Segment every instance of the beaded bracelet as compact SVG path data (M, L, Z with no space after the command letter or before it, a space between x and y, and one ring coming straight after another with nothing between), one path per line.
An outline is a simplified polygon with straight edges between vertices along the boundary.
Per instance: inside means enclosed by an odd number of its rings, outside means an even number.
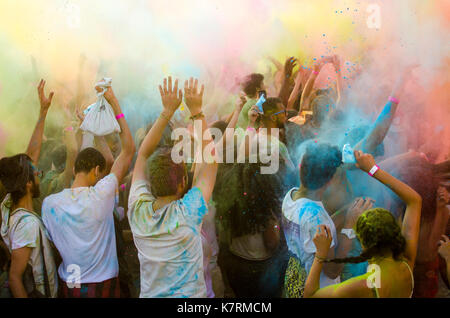
M166 119L169 123L170 121L170 120L165 114L164 115L162 111L160 114L160 115L161 118Z
M322 263L323 262L327 260L324 258L318 257L320 256L315 255L315 257L318 261Z
M197 114L190 117L191 120L196 120L196 119L204 117L204 115L202 111Z

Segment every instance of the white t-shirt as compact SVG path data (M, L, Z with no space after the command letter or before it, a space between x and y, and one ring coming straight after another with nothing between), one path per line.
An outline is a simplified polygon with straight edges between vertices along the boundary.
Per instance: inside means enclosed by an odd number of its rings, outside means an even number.
M28 262L32 269L34 281L38 291L45 295L45 285L44 266L43 262L45 258L45 267L47 274L50 292L50 297L57 297L58 283L56 268L48 239L47 234L40 221L39 216L30 211L19 209L12 215L9 206L12 206L11 196L9 193L2 203L1 208L2 216L1 235L10 252L25 247L31 248L31 254ZM25 286L27 292L31 292L31 286Z
M170 203L156 211L152 207L155 197L151 194L149 182L142 180L138 180L132 184L130 191L128 215L129 222L137 249L140 263L141 283L140 297L206 297L206 288L203 269L203 257L201 231L202 219L208 210L202 194L199 188L195 187L189 190L182 199Z
M102 179L93 187L82 187L71 189L66 189L59 193L48 196L44 201L42 207L42 218L51 238L63 259L58 271L60 278L67 283L92 283L101 282L118 276L119 269L117 256L113 214L115 204L118 199L118 181L116 176L112 173ZM77 280L78 266L80 270L80 281Z
M305 266L305 270L309 273L313 262L316 249L313 238L317 230L317 226L322 224L328 226L332 233L332 240L331 247L336 246L336 228L331 218L326 211L323 205L320 201L314 201L304 198L299 199L294 201L291 196L293 191L298 189L293 187L287 194L284 199L282 206L282 211L283 217L282 219L284 232L289 251L295 254L298 258ZM332 279L327 276L322 272L320 278L320 287L322 288L340 282L340 278Z

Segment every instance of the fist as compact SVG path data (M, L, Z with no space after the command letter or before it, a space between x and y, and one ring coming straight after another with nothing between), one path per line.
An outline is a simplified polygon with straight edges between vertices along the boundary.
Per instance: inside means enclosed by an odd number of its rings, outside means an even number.
M254 105L249 109L248 114L249 122L251 123L255 123L257 118L258 118L259 112L258 106Z
M326 258L327 255L330 247L331 246L332 238L331 230L325 225L319 225L316 232L315 237L314 235L313 241L316 247L316 255L322 258Z
M366 172L369 172L371 168L375 165L375 161L372 155L370 154L366 154L361 151L354 151L355 158L357 163L356 162L356 167L357 167Z

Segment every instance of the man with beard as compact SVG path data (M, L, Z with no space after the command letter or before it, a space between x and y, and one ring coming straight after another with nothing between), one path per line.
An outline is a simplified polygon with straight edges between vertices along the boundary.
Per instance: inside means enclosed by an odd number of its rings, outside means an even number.
M245 147L246 157L250 157L254 154L258 153L260 161L262 160L261 155L262 153L273 158L272 151L276 151L281 159L284 167L286 167L288 171L293 171L295 169L286 146L280 139L281 138L280 133L283 133L284 128L287 118L286 113L286 109L279 98L269 97L262 105L262 112L260 112L257 106L252 106L248 113L249 120L249 124L247 128L247 133L249 137L240 147ZM256 134L256 127L259 126L258 132ZM257 141L258 148L253 148L256 144ZM261 149L261 147L265 148L267 149Z
M171 76L168 80L164 79L164 88L160 87L163 110L142 143L137 156L129 199L128 218L138 252L141 276L141 286L140 297L206 297L206 286L204 281L201 229L203 217L208 211L207 205L209 201L214 187L218 164L203 160L195 166L192 188L188 189L188 176L185 162L176 163L171 159L171 150L159 151L147 161L157 147L166 126L182 101L182 92L178 88L178 81L176 79L173 90ZM213 140L204 135L207 125L202 110L203 85L198 92L197 81L190 78L189 85L185 81L185 102L190 111L192 120L201 120L202 128L202 150Z
M41 174L36 168L41 149L45 120L54 94L52 91L47 98L44 93L45 80L41 80L38 86L38 93L40 104L40 110L39 117L27 149L26 154L20 154L0 159L0 180L6 190L7 194L1 205L2 220L1 229L1 235L11 254L11 262L9 270L9 285L13 297L57 297L57 281L56 268L52 253L51 245L48 240L45 228L39 215L33 211L33 199L40 197L39 180Z
M100 151L89 147L80 151L76 158L74 166L75 177L72 187L47 197L44 201L42 207L42 216L51 238L59 252L63 260L57 272L62 281L62 296L68 298L92 298L97 297L105 298L120 297L119 269L116 246L113 212L118 200L118 186L127 173L135 151L133 138L118 101L110 86L103 95L112 108L120 127L121 151L109 171L105 158Z

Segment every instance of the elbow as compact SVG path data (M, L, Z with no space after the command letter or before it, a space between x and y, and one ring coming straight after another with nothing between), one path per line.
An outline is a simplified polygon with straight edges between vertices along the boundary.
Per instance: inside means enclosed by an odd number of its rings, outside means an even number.
M422 198L417 192L413 190L413 193L411 198L409 204L413 204L419 207L422 207Z

